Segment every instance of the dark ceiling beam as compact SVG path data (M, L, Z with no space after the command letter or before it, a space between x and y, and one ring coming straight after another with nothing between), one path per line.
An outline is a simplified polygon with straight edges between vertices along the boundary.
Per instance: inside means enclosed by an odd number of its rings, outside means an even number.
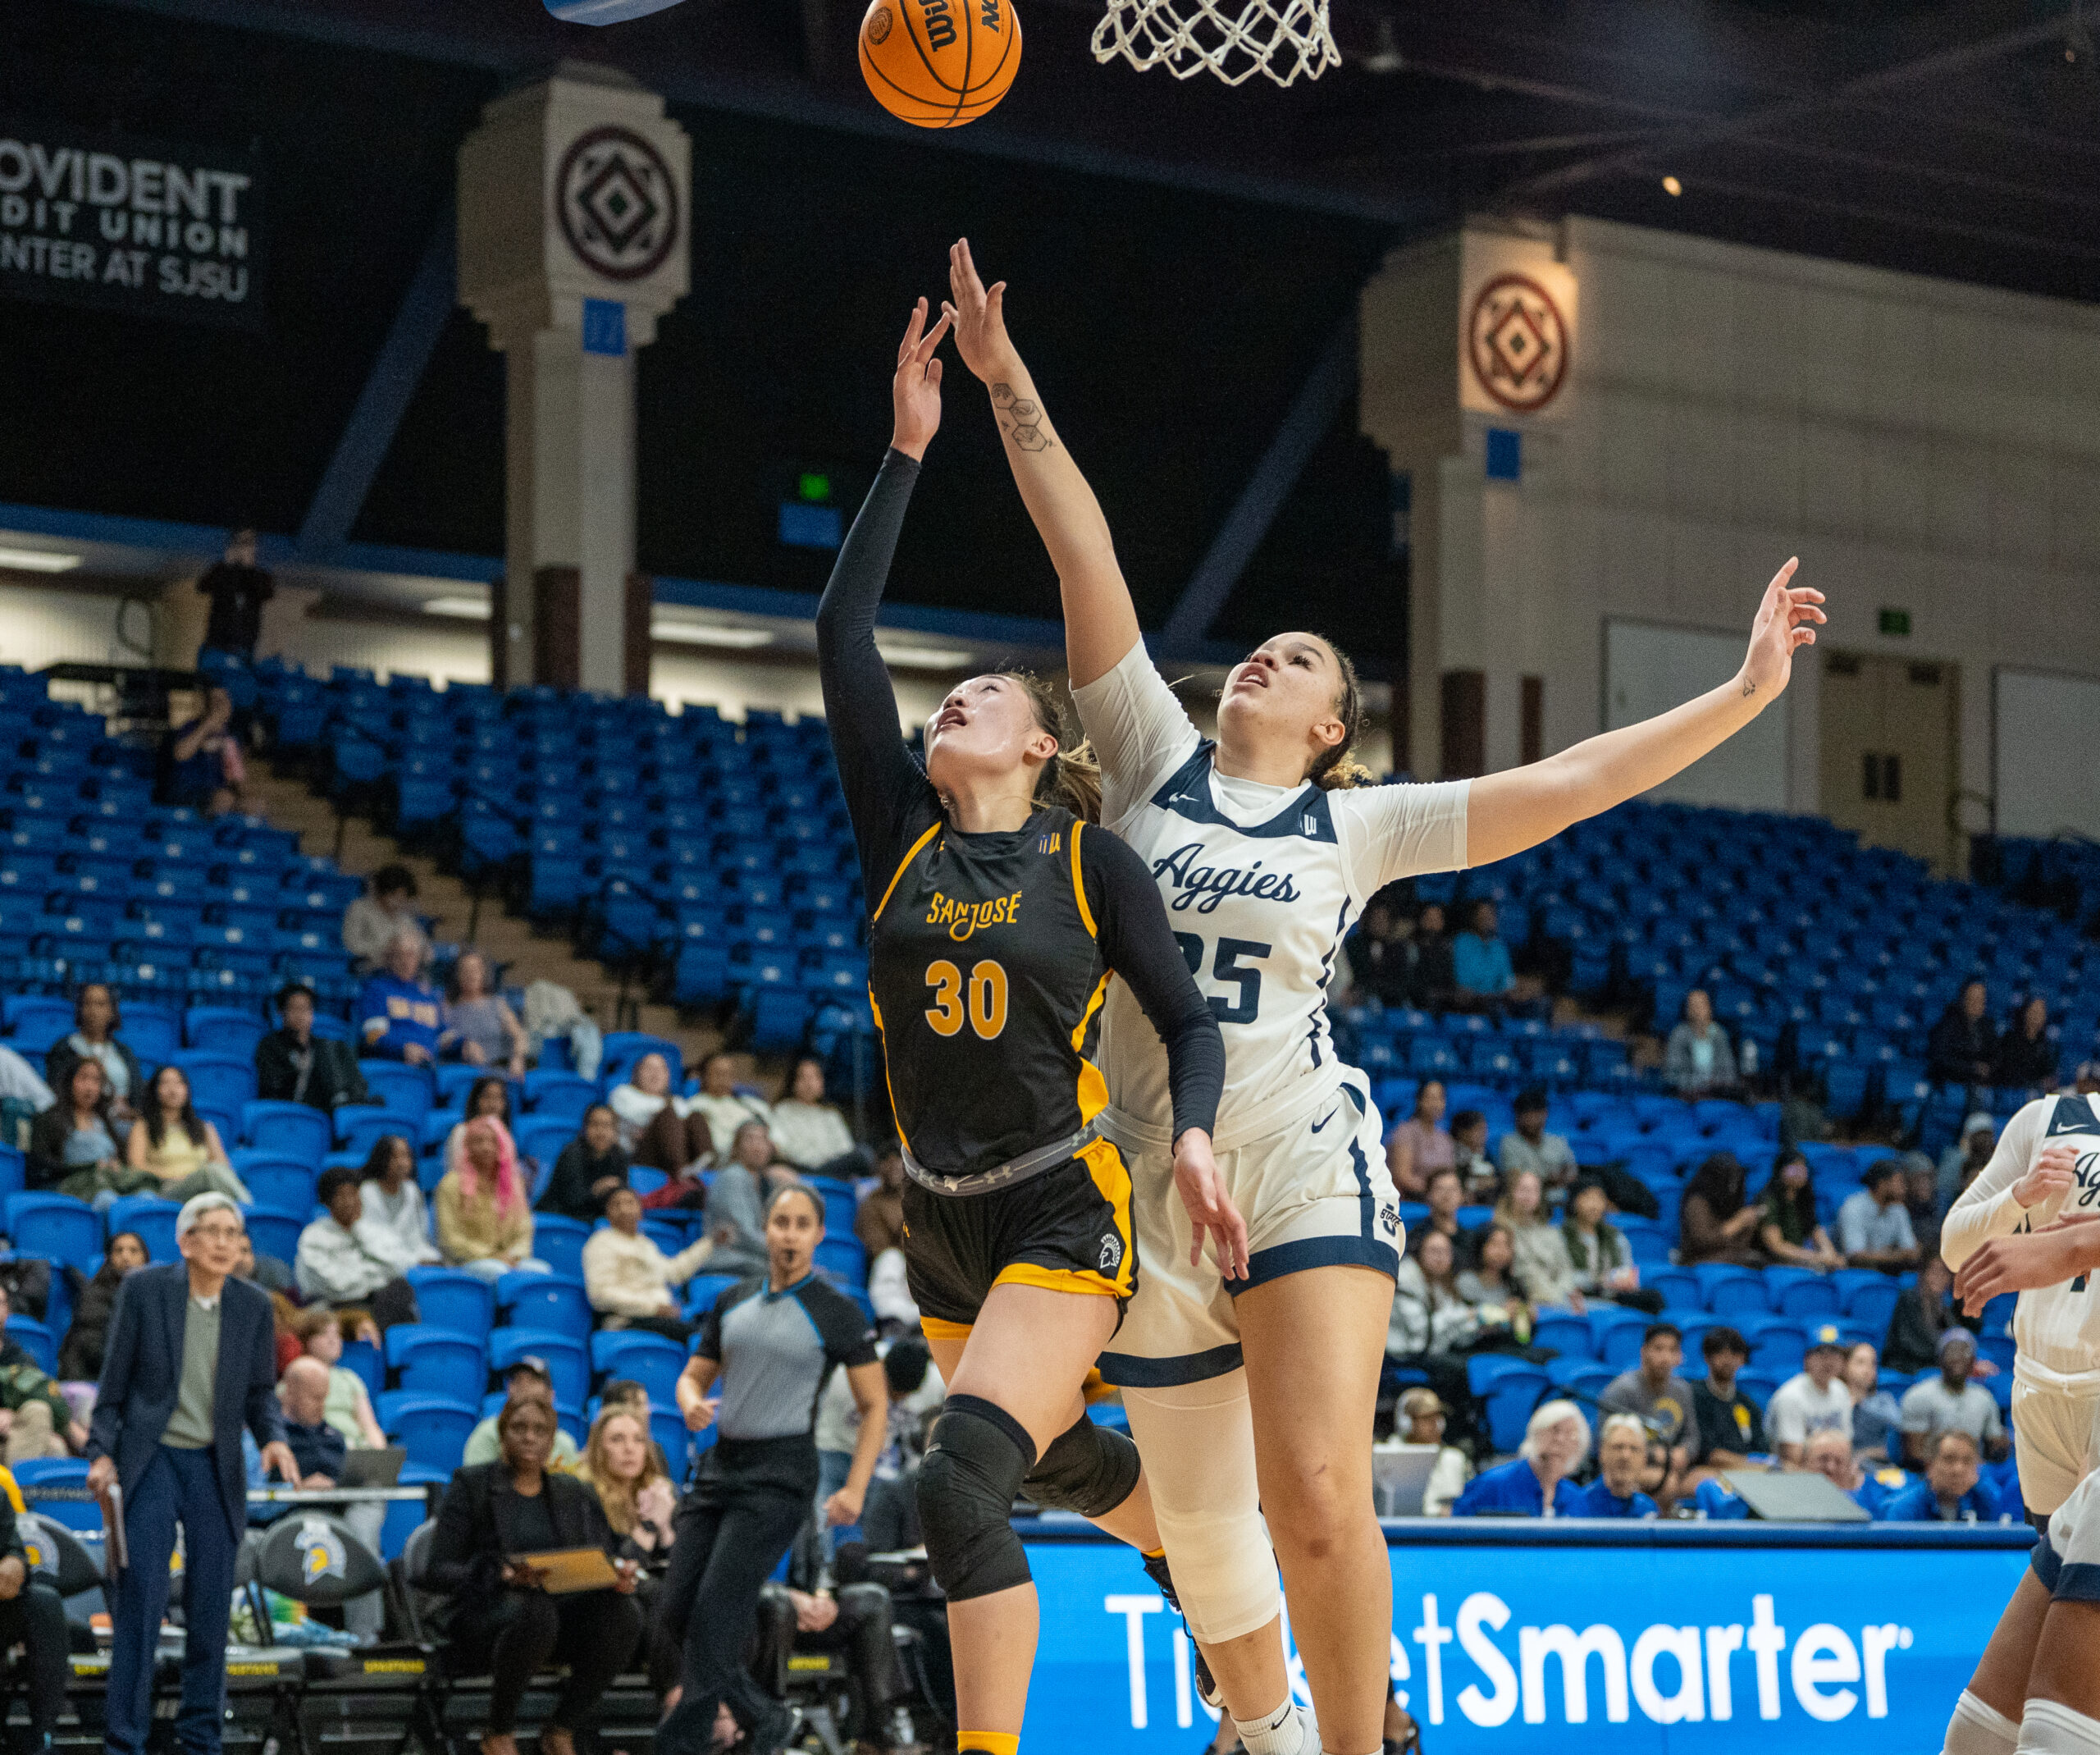
M1542 197L1558 196L1586 182L1650 169L1663 157L1687 153L1744 137L1781 129L1858 100L1881 97L1903 87L1947 76L2063 37L2070 16L2068 12L2038 23L1911 58L1818 93L1753 109L1733 117L1691 127L1651 144L1594 158L1522 179L1499 193L1496 205L1506 208L1537 204Z
M833 13L830 0L800 0L804 60L811 80L820 86L827 82L837 58L833 40Z
M1359 361L1358 305L1354 295L1254 470L1169 615L1161 634L1162 656L1189 656L1201 649L1214 622L1311 458L1358 385Z

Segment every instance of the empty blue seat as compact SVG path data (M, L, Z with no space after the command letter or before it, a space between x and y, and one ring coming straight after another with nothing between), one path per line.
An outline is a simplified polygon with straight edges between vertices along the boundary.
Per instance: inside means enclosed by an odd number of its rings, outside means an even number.
M385 1332L385 1358L390 1370L397 1374L399 1388L409 1393L436 1396L470 1405L481 1392L486 1376L481 1339L420 1324L396 1324Z
M594 1319L581 1277L527 1272L504 1275L494 1287L495 1305L513 1327L546 1331L582 1339L590 1336Z
M340 1363L343 1368L353 1371L365 1385L368 1396L376 1399L384 1388L386 1374L384 1361L378 1349L368 1341L362 1340L345 1340Z
M687 1282L685 1310L688 1319L699 1319L712 1309L722 1293L738 1282L740 1276L724 1274L697 1274Z
M409 1463L446 1472L458 1469L466 1441L480 1418L472 1408L447 1399L411 1394L390 1402L385 1425L389 1437L405 1448Z
M816 1245L814 1255L815 1266L845 1289L863 1289L866 1284L868 1264L865 1247L851 1233L844 1235L828 1235Z
M1663 1296L1666 1305L1693 1309L1704 1309L1705 1291L1696 1273L1689 1268L1664 1267L1652 1269L1643 1267L1643 1285Z
M1716 1315L1732 1319L1770 1314L1771 1305L1764 1279L1760 1271L1747 1268L1701 1263L1696 1270L1705 1290L1706 1307Z
M592 1366L602 1377L633 1379L645 1384L652 1404L673 1405L676 1400L676 1386L688 1357L687 1348L662 1336L637 1329L601 1332L591 1337L590 1352Z
M190 1008L185 1017L184 1031L189 1047L252 1062L256 1048L268 1026L262 1018L251 1012L231 1008L202 1007Z
M1737 1323L1751 1345L1751 1366L1759 1370L1774 1373L1783 1378L1801 1369L1808 1337L1802 1322L1783 1316L1768 1314L1746 1318Z
M1747 1368L1738 1372L1736 1380L1737 1387L1751 1401L1761 1416L1771 1396L1792 1373Z
M151 1261L168 1264L180 1258L173 1227L180 1211L180 1203L144 1194L122 1197L112 1202L104 1213L107 1235L112 1237L123 1232L135 1232L144 1242Z
M103 1216L71 1195L32 1191L9 1195L5 1204L7 1232L17 1254L43 1256L76 1268L84 1273L92 1273L103 1252Z
M235 1172L249 1191L257 1205L288 1213L305 1213L315 1205L317 1175L311 1165L294 1158L259 1152L251 1148L241 1148L229 1154Z
M428 1069L393 1061L361 1058L358 1065L367 1086L374 1099L391 1111L419 1119L435 1105L435 1080Z
M257 1150L304 1161L317 1168L329 1151L333 1137L331 1118L322 1112L303 1104L270 1099L248 1102L243 1108L242 1136Z
M555 1273L580 1283L582 1279L582 1252L591 1228L580 1222L559 1215L537 1213L534 1217L533 1255L548 1264Z
M1903 1289L1895 1277L1866 1269L1871 1277L1853 1285L1844 1295L1844 1315L1884 1333Z
M309 1209L294 1213L270 1209L259 1204L244 1209L244 1223L256 1253L274 1256L289 1265L295 1261L301 1233L310 1221Z
M193 1102L199 1108L221 1109L239 1115L256 1095L256 1072L252 1060L204 1050L185 1050L173 1056L173 1063L181 1069L190 1083Z
M536 1166L536 1188L542 1187L562 1149L580 1132L580 1121L562 1114L546 1115L529 1114L518 1118L514 1135L519 1157L533 1160ZM536 1247L536 1253L551 1261L545 1250Z
M584 1112L599 1099L597 1084L568 1072L534 1072L527 1073L525 1082L526 1108L533 1117L561 1121L571 1125L571 1132L579 1131Z
M40 1369L48 1376L57 1376L57 1341L46 1323L24 1314L10 1315L5 1327L5 1338L21 1346Z
M1545 1370L1508 1355L1475 1354L1468 1360L1468 1384L1480 1401L1491 1443L1497 1453L1514 1452L1522 1444L1529 1415L1554 1387Z
M1534 1324L1531 1341L1533 1346L1558 1351L1563 1356L1587 1361L1596 1360L1594 1333L1588 1319L1560 1312L1542 1311Z
M411 1268L404 1276L415 1293L422 1327L465 1337L480 1344L494 1327L495 1291L486 1281L463 1271L431 1265Z
M381 1138L392 1136L407 1139L413 1152L419 1142L420 1119L395 1110L365 1105L345 1104L335 1112L337 1142L343 1150L360 1161L365 1159Z
M78 1500L39 1500L34 1490L39 1488L85 1488L89 1465L85 1458L28 1458L13 1465L11 1471L33 1510L49 1517L65 1528L80 1532L100 1533L103 1526L101 1510L94 1500L84 1497Z
M1809 1268L1776 1265L1764 1269L1765 1287L1773 1311L1792 1317L1834 1316L1840 1313L1840 1303L1837 1290L1826 1275Z
M581 1409L589 1393L590 1375L584 1341L543 1329L514 1327L494 1330L489 1339L488 1364L499 1377L522 1356L536 1356L546 1364L554 1383L555 1400Z
M1594 1305L1589 1314L1595 1356L1618 1370L1629 1369L1637 1363L1644 1331L1651 1319L1643 1312Z

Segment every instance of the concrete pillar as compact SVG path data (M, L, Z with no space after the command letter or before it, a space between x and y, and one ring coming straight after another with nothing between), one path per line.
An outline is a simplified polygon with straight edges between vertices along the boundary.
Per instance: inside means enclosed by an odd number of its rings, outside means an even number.
M493 673L506 685L542 682L609 692L647 692L646 666L637 681L632 652L646 649L647 598L629 588L635 569L635 350L654 339L657 319L689 290L690 146L683 130L664 116L663 99L612 71L564 62L553 77L492 102L461 149L459 162L459 295L507 356L506 575L491 622Z

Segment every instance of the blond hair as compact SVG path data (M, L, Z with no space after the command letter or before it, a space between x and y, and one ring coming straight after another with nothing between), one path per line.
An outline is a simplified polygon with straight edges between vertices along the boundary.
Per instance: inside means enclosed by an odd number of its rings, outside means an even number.
M640 1491L655 1479L669 1478L659 1459L646 1420L624 1405L604 1409L593 1424L582 1457L573 1471L575 1477L591 1487L597 1494L609 1527L622 1537L632 1533L639 1520L636 1501ZM644 1463L641 1473L631 1483L619 1480L609 1471L602 1437L612 1420L626 1419L636 1426L644 1443Z
M1033 672L1016 669L995 673L1018 683L1031 705L1038 727L1057 739L1060 749L1044 765L1035 788L1035 801L1060 805L1088 823L1100 822L1102 783L1100 766L1089 740L1075 735L1067 724L1062 705L1048 681Z

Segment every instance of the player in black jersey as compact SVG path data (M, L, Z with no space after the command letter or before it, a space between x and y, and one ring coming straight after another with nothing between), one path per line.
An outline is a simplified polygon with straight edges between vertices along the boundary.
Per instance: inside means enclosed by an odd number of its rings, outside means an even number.
M922 1468L918 1497L929 1559L949 1601L961 1749L1012 1755L1021 1725L1039 1620L1034 1589L1008 1513L1016 1494L1085 1515L1153 1557L1160 1545L1134 1446L1086 1418L1081 1387L1137 1282L1129 1175L1119 1150L1097 1130L1107 1090L1093 1058L1102 1004L1112 979L1126 981L1170 1053L1176 1179L1192 1205L1227 1235L1237 1218L1220 1197L1208 1140L1225 1067L1221 1034L1183 959L1149 871L1125 845L1086 820L1098 802L1080 761L1061 752L1056 710L1040 685L1015 674L979 675L952 691L927 726L923 770L901 740L897 700L873 637L877 610L919 461L938 425L941 323L929 335L921 299L898 353L893 444L840 555L816 619L824 701L870 899L870 992L906 1168L905 1247L911 1287L949 1393Z

